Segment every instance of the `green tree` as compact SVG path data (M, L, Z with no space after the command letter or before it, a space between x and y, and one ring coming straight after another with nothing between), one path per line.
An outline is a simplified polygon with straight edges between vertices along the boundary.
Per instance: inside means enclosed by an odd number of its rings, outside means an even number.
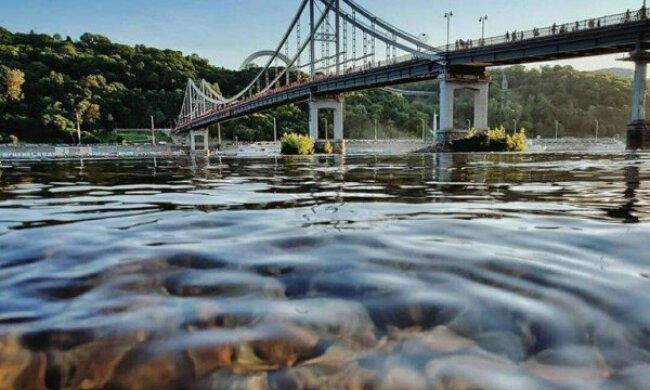
M5 91L4 95L6 100L18 102L24 99L23 89L22 89L25 82L25 74L21 70L17 69L9 69L5 71L4 82Z

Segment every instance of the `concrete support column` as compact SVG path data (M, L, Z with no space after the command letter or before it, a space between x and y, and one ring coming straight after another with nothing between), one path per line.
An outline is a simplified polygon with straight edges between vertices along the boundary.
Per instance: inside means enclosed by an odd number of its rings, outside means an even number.
M452 140L463 136L466 130L456 130L454 127L454 107L455 91L461 89L468 89L474 91L474 110L473 127L479 130L484 130L488 128L489 87L490 80L483 74L476 74L468 75L456 74L452 77L447 73L439 76L440 94L440 129L436 133L436 142L440 144L446 144Z
M195 153L196 149L195 138L195 134L194 130L190 130L189 134L190 144L190 149L192 153Z
M440 80L440 130L447 131L454 129L454 97L455 93L454 83L446 79L446 76L442 76Z
M489 81L484 81L486 82L477 83L478 89L474 93L474 116L473 127L478 130L484 130L489 127L488 122L489 93Z
M196 153L196 137L198 136L202 137L203 150L206 154L209 153L209 132L208 128L203 130L190 130L189 134L190 140L190 149L192 154Z
M209 130L206 128L203 132L204 143L203 144L203 148L206 153L209 153Z
M634 80L633 87L632 116L631 121L633 122L646 120L646 103L647 89L646 85L647 81L647 63L643 62L637 62L635 66Z
M627 134L627 145L628 149L650 149L650 122L647 121L646 107L647 97L647 78L648 72L647 68L650 61L650 52L640 51L631 54L629 60L635 61L635 70L633 88L631 121L628 125Z
M313 139L317 140L319 135L319 108L316 102L312 99L309 103L309 134Z
M343 114L344 116L343 101L338 101L338 107L334 109L334 141L340 141L344 139L344 119Z
M319 111L325 109L333 110L334 114L334 140L339 141L344 139L344 102L340 96L328 97L327 98L313 97L309 102L309 130L310 136L317 140L319 139Z

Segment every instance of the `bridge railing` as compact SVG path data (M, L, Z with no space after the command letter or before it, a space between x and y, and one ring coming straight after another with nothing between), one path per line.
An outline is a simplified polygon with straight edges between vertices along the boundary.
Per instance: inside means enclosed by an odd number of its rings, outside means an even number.
M642 9L597 18L593 18L562 24L554 24L551 26L523 31L508 31L502 35L483 39L465 40L460 39L453 43L441 46L438 49L445 52L450 52L480 48L488 46L501 45L509 43L514 43L526 40L532 40L541 38L561 35L628 23L650 19L650 8L640 8Z

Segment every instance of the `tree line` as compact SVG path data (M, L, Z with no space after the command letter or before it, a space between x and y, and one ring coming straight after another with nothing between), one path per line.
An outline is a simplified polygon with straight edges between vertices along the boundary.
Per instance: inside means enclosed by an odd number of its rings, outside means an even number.
M88 33L76 40L54 34L16 33L0 28L0 141L14 135L22 140L36 142L71 142L75 140L77 120L80 124L84 140L101 141L116 128L148 128L151 115L158 127L172 127L181 107L187 79L207 79L226 96L234 94L243 88L257 72L254 66L241 72L214 66L196 54L186 55L179 51L150 48L143 45L129 46L111 42L107 37ZM490 126L525 127L530 135L552 136L555 132L555 120L560 126L560 135L590 136L598 119L602 135L622 135L629 117L631 97L631 81L610 75L575 71L570 67L545 67L533 69L516 66L491 71L492 83L490 93ZM429 130L439 106L438 96L412 98L381 90L372 90L346 94L345 128L347 138L373 138L376 130L380 138L421 137L423 127ZM274 117L280 134L286 132L307 133L307 117L304 105L298 104L279 108L228 123L223 126L223 138L244 141L272 140ZM456 127L463 128L472 116L472 98L461 91L456 102ZM437 91L437 81L428 81L401 87L407 89ZM327 122L327 113L322 113L321 124ZM504 76L509 88L502 89ZM332 120L327 133L332 134Z

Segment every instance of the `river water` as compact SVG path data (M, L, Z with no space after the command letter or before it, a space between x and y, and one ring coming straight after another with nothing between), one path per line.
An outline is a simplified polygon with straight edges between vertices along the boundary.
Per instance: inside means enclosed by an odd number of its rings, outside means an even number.
M300 158L240 158L15 162L0 175L0 389L466 389L647 388L650 381L650 154L576 154L359 156Z

